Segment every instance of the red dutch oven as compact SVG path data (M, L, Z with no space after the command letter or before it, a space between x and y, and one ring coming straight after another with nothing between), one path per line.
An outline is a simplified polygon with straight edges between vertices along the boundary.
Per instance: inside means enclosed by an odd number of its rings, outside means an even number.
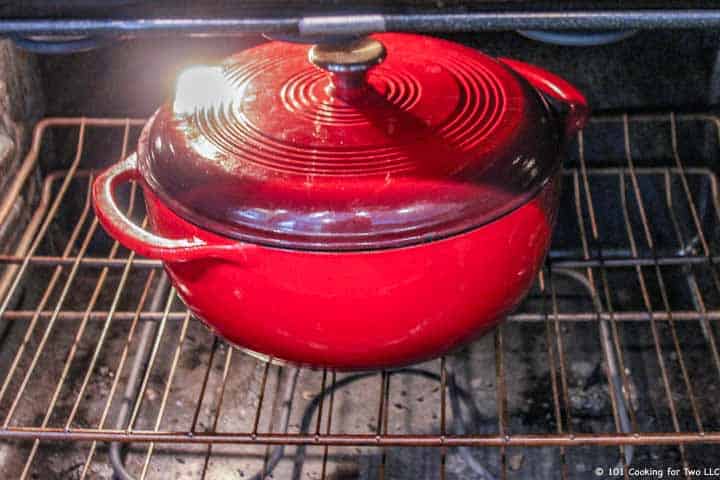
M409 364L437 356L492 329L527 293L547 253L558 201L560 161L565 140L583 126L588 112L584 97L567 82L539 68L515 61L493 58L449 41L416 35L382 34L344 44L313 46L274 41L242 52L216 66L192 68L180 75L173 102L161 107L144 127L136 154L106 170L94 183L94 203L99 220L109 234L140 255L162 260L181 298L198 318L234 345L267 358L314 366L344 369L374 369ZM144 230L124 216L113 197L116 186L131 179L142 186L152 230Z

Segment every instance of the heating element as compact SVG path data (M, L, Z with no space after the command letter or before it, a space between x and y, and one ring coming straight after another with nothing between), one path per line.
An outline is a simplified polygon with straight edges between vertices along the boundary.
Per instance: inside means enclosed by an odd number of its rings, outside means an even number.
M494 333L445 358L395 371L342 373L263 363L219 341L186 311L157 261L139 258L105 236L93 214L88 191L96 172L87 167L111 164L131 153L144 119L50 118L37 124L31 150L0 206L0 224L9 217L17 197L37 190L36 209L0 258L4 268L0 283L0 452L10 474L30 478L67 462L66 474L85 478L112 470L129 478L161 478L178 465L197 478L273 474L278 478L342 478L343 472L360 472L368 478L416 468L433 478L529 478L531 474L561 472L563 478L587 478L588 472L624 465L710 466L720 453L718 320L720 316L720 207L715 173L720 145L720 119L713 116L668 114L597 116L573 143L564 176L563 195L553 248L530 296ZM140 189L128 188L126 208L139 224L145 223ZM43 174L44 160L51 155L65 161L66 169Z

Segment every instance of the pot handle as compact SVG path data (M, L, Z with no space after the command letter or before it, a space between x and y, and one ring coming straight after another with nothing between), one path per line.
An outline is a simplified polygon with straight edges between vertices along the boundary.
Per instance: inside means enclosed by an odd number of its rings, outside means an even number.
M584 95L568 82L558 76L536 66L508 58L497 59L527 80L535 89L548 96L567 105L569 111L564 115L566 126L566 134L569 139L585 126L590 113L588 105Z
M137 166L137 158L135 152L124 160L113 165L96 178L93 185L93 203L99 221L108 233L126 247L145 257L171 262L182 262L210 258L222 258L230 260L238 257L237 252L246 250L247 244L236 242L226 244L210 244L197 237L177 239L166 238L148 231L136 225L121 211L114 199L114 192L118 185L131 180L139 180L140 176Z

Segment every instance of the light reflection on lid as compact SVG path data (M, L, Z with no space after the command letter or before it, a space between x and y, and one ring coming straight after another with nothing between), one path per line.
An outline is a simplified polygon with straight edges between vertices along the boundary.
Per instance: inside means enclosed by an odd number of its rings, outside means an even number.
M181 117L192 115L197 112L214 108L219 109L233 100L241 97L242 93L230 82L221 66L194 66L183 71L179 76L176 84L175 97L173 105L173 112L176 116Z

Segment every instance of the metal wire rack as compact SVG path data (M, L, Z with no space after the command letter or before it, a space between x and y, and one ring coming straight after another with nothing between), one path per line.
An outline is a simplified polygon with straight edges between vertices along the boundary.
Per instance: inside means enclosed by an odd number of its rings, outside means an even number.
M140 478L163 477L176 462L201 479L274 472L277 478L299 478L302 473L323 479L352 467L383 476L420 467L433 478L510 478L548 469L571 479L589 469L587 456L604 466L652 462L695 467L718 457L720 438L718 323L720 312L719 196L714 168L720 152L720 120L714 116L669 114L597 116L575 142L565 172L565 187L553 249L530 297L495 333L447 357L409 369L353 374L298 369L265 364L228 347L191 318L168 284L159 262L136 257L106 236L93 216L88 193L95 170L129 154L143 119L49 118L37 124L30 152L0 203L0 224L6 223L18 198L32 194L32 183L43 177L35 209L0 257L4 269L0 281L0 447L12 477L42 476L60 456L73 459L66 475L100 478L109 464ZM144 221L141 194L133 185L127 193L127 209L139 223ZM67 159L65 170L38 175L48 154ZM412 461L401 458L406 447L415 447Z

